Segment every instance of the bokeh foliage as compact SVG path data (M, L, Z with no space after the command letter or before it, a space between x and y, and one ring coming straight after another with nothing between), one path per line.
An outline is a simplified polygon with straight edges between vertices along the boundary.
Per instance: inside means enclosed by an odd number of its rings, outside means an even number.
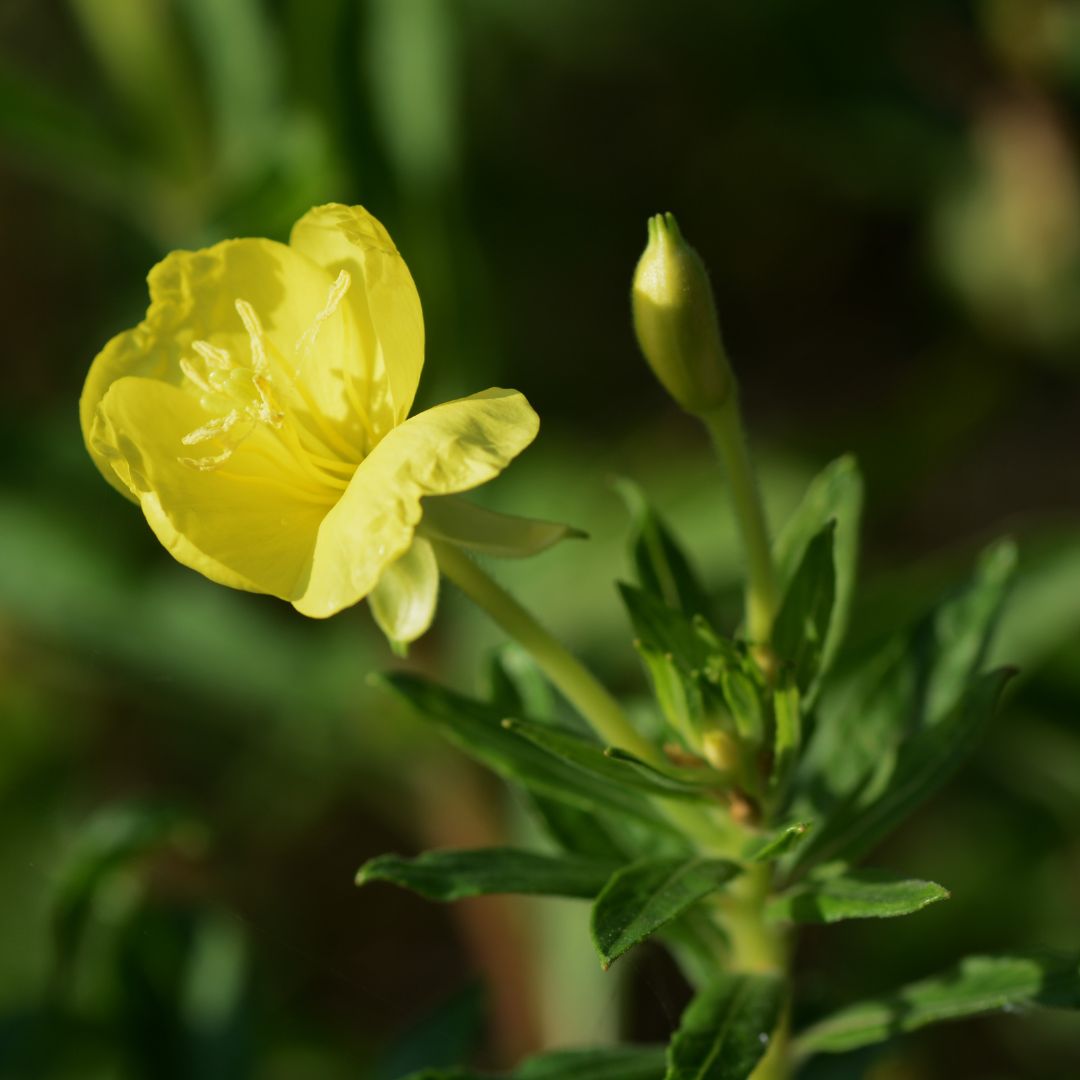
M822 1010L947 965L957 953L1079 943L1080 731L1080 444L1080 179L1075 148L1080 108L1080 17L1068 0L915 0L901 4L494 0L4 0L0 5L0 218L4 239L4 388L0 407L0 1075L67 1077L393 1076L468 1055L503 1064L540 1042L602 1041L617 1023L637 1037L665 1036L686 992L656 955L623 987L593 972L576 902L542 914L526 905L475 900L455 917L387 889L353 890L355 868L377 851L493 842L531 829L520 807L418 728L364 677L392 662L361 611L310 624L275 602L221 591L169 562L131 508L99 481L80 446L74 403L93 352L144 310L144 272L166 250L244 234L279 236L317 201L362 201L387 224L412 268L425 304L429 346L425 404L492 383L523 389L544 418L540 443L485 496L502 509L574 521L593 538L501 575L625 694L645 691L611 579L629 524L610 477L632 474L674 523L733 621L738 558L720 487L696 431L662 400L632 345L626 291L648 213L672 208L709 263L776 521L823 462L853 450L868 477L865 590L850 627L854 650L868 650L955 584L976 545L1006 529L1020 540L1019 578L991 660L1021 666L1019 685L977 761L889 846L889 865L950 884L955 896L883 937L857 926L822 928L799 961ZM1080 1065L1076 1021L996 1021L925 1032L870 1059L816 1065L820 1076L1063 1075ZM409 662L471 690L494 635L453 599Z

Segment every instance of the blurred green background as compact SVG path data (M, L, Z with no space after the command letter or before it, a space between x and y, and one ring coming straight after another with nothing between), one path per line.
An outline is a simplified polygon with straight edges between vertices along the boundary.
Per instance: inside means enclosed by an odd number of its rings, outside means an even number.
M524 390L544 420L539 442L481 497L495 507L581 524L593 539L498 572L626 695L646 692L610 578L625 573L626 518L610 478L634 475L682 534L721 601L734 598L739 564L721 487L700 432L664 399L634 350L626 297L647 214L671 208L711 268L774 523L780 521L810 474L840 452L857 452L870 484L862 595L851 639L857 650L918 613L963 571L980 542L1008 530L1022 541L1021 574L995 655L1022 666L1022 679L973 765L876 860L950 886L954 899L900 925L827 928L810 936L799 958L805 1016L947 965L961 952L1038 945L1080 948L1080 98L1080 8L1068 0L831 0L673 0L0 0L0 233L4 255L0 486L0 1077L390 1080L413 1067L467 1058L502 1066L537 1046L667 1036L687 995L672 966L650 949L602 977L587 941L583 904L482 900L447 910L382 886L356 891L354 870L376 852L519 839L533 828L517 799L433 739L364 680L394 662L362 609L316 624L274 600L224 591L170 561L133 508L100 481L81 445L75 405L88 364L105 340L143 315L146 270L167 251L241 234L285 238L293 219L319 201L362 202L387 224L421 289L429 340L422 405L499 384ZM933 1030L865 1056L815 1062L814 1077L1059 1078L1080 1075L1080 1020L1010 1016ZM447 594L436 627L407 661L469 689L498 637Z

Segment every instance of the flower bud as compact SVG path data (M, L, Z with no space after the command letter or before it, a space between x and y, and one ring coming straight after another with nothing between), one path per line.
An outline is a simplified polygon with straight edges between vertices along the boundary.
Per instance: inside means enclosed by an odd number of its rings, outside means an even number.
M633 321L640 348L657 378L681 407L692 413L705 413L720 406L732 390L733 378L723 344L707 272L699 254L684 240L672 213L652 216L648 222L648 244L636 268L632 288Z

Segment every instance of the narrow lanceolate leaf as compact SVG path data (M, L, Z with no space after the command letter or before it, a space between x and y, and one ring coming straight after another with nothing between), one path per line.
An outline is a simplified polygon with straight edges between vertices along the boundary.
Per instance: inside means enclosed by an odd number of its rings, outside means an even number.
M531 801L544 831L562 849L571 854L603 859L621 859L622 850L619 842L595 812L589 812L555 799L532 793Z
M391 854L378 856L366 862L355 877L360 886L373 881L386 881L412 890L432 900L451 901L473 896L500 893L536 894L591 898L599 892L617 866L615 862L567 855L551 856L507 848L492 848L475 850L430 851L412 858Z
M835 812L824 829L813 837L801 854L801 865L839 860L851 861L864 854L919 804L948 780L981 737L995 710L1003 689L1012 674L1007 668L980 676L951 714L935 726L922 731L901 747L884 790L871 799L861 799L859 791Z
M663 1080L666 1048L651 1046L620 1046L593 1050L556 1051L529 1060L518 1067L512 1075L512 1080Z
M850 919L898 917L914 913L935 902L949 898L949 891L934 882L901 878L887 873L867 870L807 883L778 896L768 905L766 916L773 920L786 920L798 923L830 923Z
M688 782L674 774L670 775L656 769L625 751L607 751L601 744L567 729L553 725L515 719L505 719L502 724L505 728L584 772L617 785L660 796L701 799L708 798L709 789L700 782Z
M648 503L640 487L631 481L621 478L615 485L631 513L634 526L631 554L640 587L671 608L678 608L688 615L709 613L708 598L689 562L667 525Z
M770 779L770 790L776 806L783 806L796 765L802 740L802 725L801 694L789 674L785 674L783 683L774 693L774 712L775 722L773 767Z
M842 682L833 684L817 703L815 732L798 766L797 787L812 816L830 823L816 834L812 846L825 844L834 819L856 813L874 801L892 784L901 746L927 730L955 719L956 706L972 686L985 656L1015 561L1015 548L1007 542L994 545L983 554L970 584L940 603L910 631L895 638L875 657Z
M826 673L842 642L847 626L857 571L860 520L863 500L863 484L855 458L845 456L831 463L812 482L802 502L782 531L774 548L782 585L788 587L810 542L830 520L836 523L833 551L835 571L835 596L832 615L821 659L821 671Z
M684 1013L669 1050L666 1080L746 1080L765 1053L780 1016L784 999L783 983L777 976L752 974L725 974L695 997Z
M793 850L801 842L811 828L811 822L795 822L763 836L756 838L748 843L743 850L742 854L745 859L752 862L767 862L776 860Z
M737 864L726 860L714 859L651 858L641 860L615 872L598 897L592 911L591 928L593 940L605 968L613 961L705 897L723 888L740 870Z
M819 1052L842 1052L873 1044L927 1025L996 1011L1038 1006L1080 1009L1080 957L1075 955L1021 954L1017 955L968 957L948 972L904 986L890 994L850 1006L804 1030L794 1042L795 1057L802 1059Z
M448 740L507 780L516 782L543 796L559 800L586 811L603 809L620 818L627 816L669 833L674 829L640 792L588 774L504 728L502 722L504 715L496 708L463 696L414 675L399 672L378 677L380 681L412 706L419 717L438 726Z
M539 553L565 539L584 538L586 534L572 526L495 512L479 506L459 496L441 496L424 499L423 532L433 539L442 540L485 554L502 557L526 557Z
M808 691L820 672L835 599L835 577L834 554L835 522L828 522L809 543L787 589L773 628L773 647L782 661L793 666L795 685L804 693Z

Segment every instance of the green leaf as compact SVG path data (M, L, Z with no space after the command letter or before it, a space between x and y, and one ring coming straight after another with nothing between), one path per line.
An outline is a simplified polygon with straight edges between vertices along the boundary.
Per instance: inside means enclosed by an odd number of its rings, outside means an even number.
M695 997L683 1014L679 1028L670 1044L666 1080L746 1080L764 1054L780 1016L784 1000L783 982L777 976L752 974L725 974Z
M193 821L174 808L135 803L109 807L93 815L81 828L71 851L59 870L53 909L53 928L58 957L66 961L77 946L96 898L103 884L117 873L153 851L179 843L200 847L205 841L203 830Z
M496 512L479 506L459 496L441 496L425 499L422 531L431 538L452 543L476 552L499 557L522 558L537 554L566 539L585 538L587 534L571 526Z
M527 716L541 720L550 720L555 712L555 698L550 684L529 655L521 646L511 642L493 650L487 670L487 692L492 705L502 711L504 716Z
M829 669L846 632L857 572L860 521L863 501L863 482L854 457L844 456L831 463L812 482L802 502L780 534L775 545L775 554L782 586L788 588L810 542L830 520L836 523L833 551L835 571L835 596L831 618L821 657L821 669L823 673Z
M609 859L619 858L622 853L621 846L595 812L588 812L563 802L538 795L534 791L531 795L531 801L543 827L549 837L563 849L572 854Z
M803 849L801 865L839 860L851 861L869 850L920 803L948 780L981 737L994 713L1004 687L1014 672L1008 669L1001 669L979 677L949 715L937 725L923 730L901 746L883 791L858 790L828 821Z
M752 862L767 862L776 860L794 849L803 839L811 828L811 822L797 822L785 826L762 837L755 838L743 848L743 858Z
M536 793L565 802L582 810L606 809L618 817L628 816L671 834L675 828L638 792L590 775L502 727L504 714L496 708L463 696L414 675L397 672L375 677L375 681L383 684L414 708L418 716L438 726L449 741L506 779L519 783Z
M644 647L666 654L670 653L686 672L704 672L715 652L710 643L690 617L668 606L648 592L623 582L618 582L618 588L631 620L635 633Z
M700 780L690 782L674 773L662 772L626 751L614 748L605 749L601 744L568 729L536 722L509 718L502 721L503 727L586 773L612 783L649 794L677 798L709 799L711 789ZM717 778L723 779L722 774L716 773Z
M753 747L759 746L763 740L765 728L764 705L759 687L747 674L737 668L728 668L721 673L720 683L724 698L731 712L741 741Z
M799 764L793 813L825 822L801 854L805 861L841 857L836 838L892 788L907 782L897 771L912 764L911 744L925 745L929 731L942 724L956 731L958 703L973 687L1007 589L1015 558L1014 546L1006 541L992 546L981 556L971 583L939 604L909 632L890 641L883 650L842 681L832 682L817 704L815 731ZM954 752L963 753L974 740L959 739ZM944 737L939 750L950 740Z
M641 860L615 872L596 900L592 911L591 928L593 940L605 968L620 956L706 896L724 887L741 870L736 863L719 859L650 858Z
M937 901L949 898L949 891L934 882L901 878L886 872L863 870L804 884L779 895L770 902L766 910L767 917L774 920L787 920L797 923L831 923L849 919L897 917L914 913Z
M770 779L770 790L776 805L784 805L791 777L795 768L802 739L802 718L799 688L792 682L790 673L784 673L784 683L774 692L773 705L775 721L773 770Z
M780 659L793 667L795 682L801 692L807 693L821 670L835 596L834 544L836 528L836 521L830 521L811 540L785 594L773 628L773 646Z
M451 901L473 896L507 893L550 895L592 898L602 889L618 863L568 855L550 856L509 848L490 848L475 850L428 851L412 858L391 854L380 855L365 863L356 876L357 886L380 880L410 889L432 900Z
M635 1046L619 1046L601 1049L557 1051L539 1056L524 1063L513 1073L513 1080L664 1080L665 1047Z
M968 957L948 972L907 985L886 996L861 1002L846 1008L804 1030L793 1043L793 1053L801 1060L818 1052L837 1053L876 1043L931 1024L997 1011L1036 1006L1080 1009L1080 957L1034 953L1013 955Z
M665 1047L624 1045L606 1048L579 1050L559 1050L540 1055L524 1062L510 1074L498 1074L508 1080L664 1080L666 1051ZM413 1074L404 1080L493 1080L492 1074L482 1074L466 1070L443 1070L435 1069Z
M667 606L679 609L688 615L707 614L710 610L709 600L690 564L667 525L649 504L640 487L630 480L621 478L614 485L623 498L632 516L634 531L631 547L631 554L640 587Z

